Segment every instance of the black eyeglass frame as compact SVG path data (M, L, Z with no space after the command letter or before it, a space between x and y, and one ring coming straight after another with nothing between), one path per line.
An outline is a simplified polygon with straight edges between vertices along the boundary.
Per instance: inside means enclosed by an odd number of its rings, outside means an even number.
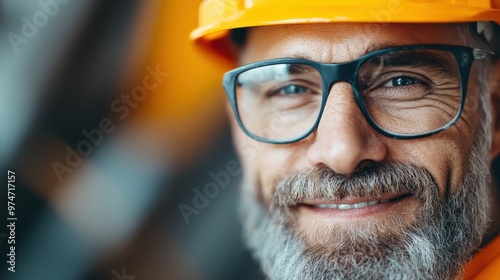
M230 102L237 121L241 129L251 138L261 142L273 144L287 144L300 141L309 136L312 132L316 130L321 120L331 88L334 83L342 81L348 82L351 86L357 104L368 123L378 132L387 137L398 139L414 139L426 137L434 135L449 128L455 124L461 116L465 103L468 82L471 68L474 60L481 59L494 54L493 52L481 49L455 45L424 44L393 47L377 50L366 54L353 61L339 64L323 63L297 58L282 58L266 60L253 63L239 67L225 73L223 77L223 86ZM434 50L447 51L453 54L459 68L459 73L461 84L461 100L459 110L453 119L447 124L439 128L432 131L420 134L411 135L391 132L379 126L370 115L364 103L359 84L359 72L364 62L374 57L397 51L408 51L411 50ZM260 137L247 130L242 122L237 108L236 91L236 79L243 72L256 68L278 64L298 64L310 66L319 72L322 80L322 86L323 90L320 110L317 118L311 129L306 132L301 136L287 140L272 140Z

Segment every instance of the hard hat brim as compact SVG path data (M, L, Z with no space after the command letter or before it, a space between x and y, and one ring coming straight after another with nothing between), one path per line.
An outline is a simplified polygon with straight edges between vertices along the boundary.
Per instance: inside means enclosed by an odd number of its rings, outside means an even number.
M494 21L500 24L500 9L474 7L452 4L410 2L395 1L399 6L387 4L392 2L384 1L385 5L367 7L357 1L352 5L346 4L340 7L332 7L332 5L317 5L313 6L307 1L301 1L303 5L288 6L280 1L270 1L276 4L255 7L227 12L211 18L200 15L200 26L191 32L190 38L200 44L229 58L233 55L231 50L223 46L226 39L229 30L238 28L290 24L319 23L344 23L348 22L365 23L378 23L382 24L395 23L452 23L465 22ZM218 45L215 50L213 44Z

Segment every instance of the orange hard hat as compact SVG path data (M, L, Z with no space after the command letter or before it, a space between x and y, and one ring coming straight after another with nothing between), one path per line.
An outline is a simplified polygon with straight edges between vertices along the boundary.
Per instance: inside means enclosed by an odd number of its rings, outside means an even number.
M414 23L440 23L494 21L500 24L500 0L362 0L259 0L204 0L201 4L199 10L199 25L189 36L204 48L229 58L233 55L228 43L228 34L230 29L257 26L263 26L285 24L340 22L381 22Z

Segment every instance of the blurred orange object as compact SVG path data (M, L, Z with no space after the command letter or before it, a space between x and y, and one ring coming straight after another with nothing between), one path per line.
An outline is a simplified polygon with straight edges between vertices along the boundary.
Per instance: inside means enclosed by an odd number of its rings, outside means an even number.
M159 1L145 9L142 13L143 21L156 16L155 28L152 33L150 38L145 38L150 31L140 28L135 32L133 44L141 45L141 41L150 40L151 44L146 60L146 65L138 65L145 60L131 58L133 64L137 64L130 69L143 69L147 66L160 69L169 74L161 84L150 92L145 100L135 111L139 113L136 117L140 120L141 125L147 124L155 132L155 136L166 147L175 147L168 152L176 164L184 165L191 163L200 156L225 132L226 123L224 103L225 97L221 84L222 74L232 66L225 62L211 59L199 51L189 39L189 33L197 24L198 7L201 1ZM123 90L127 91L140 82L144 73L139 71L135 73L136 77L127 80Z
M500 236L495 239L487 244L485 248L474 256L473 260L467 265L466 270L465 279L483 280L499 279L500 275Z

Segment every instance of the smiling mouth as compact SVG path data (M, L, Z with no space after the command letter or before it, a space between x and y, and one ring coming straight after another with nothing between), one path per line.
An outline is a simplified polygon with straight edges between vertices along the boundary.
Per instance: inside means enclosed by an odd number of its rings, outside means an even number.
M314 210L312 209L327 211L355 210L361 211L383 207L393 205L410 197L412 195L408 193L404 194L389 194L378 197L352 198L345 198L341 200L318 200L304 201L296 206L304 206L308 208Z
M348 210L355 209L359 209L383 203L385 203L391 201L387 199L385 200L374 200L370 201L351 204L333 204L335 203L327 204L317 204L309 205L316 208L331 209Z

